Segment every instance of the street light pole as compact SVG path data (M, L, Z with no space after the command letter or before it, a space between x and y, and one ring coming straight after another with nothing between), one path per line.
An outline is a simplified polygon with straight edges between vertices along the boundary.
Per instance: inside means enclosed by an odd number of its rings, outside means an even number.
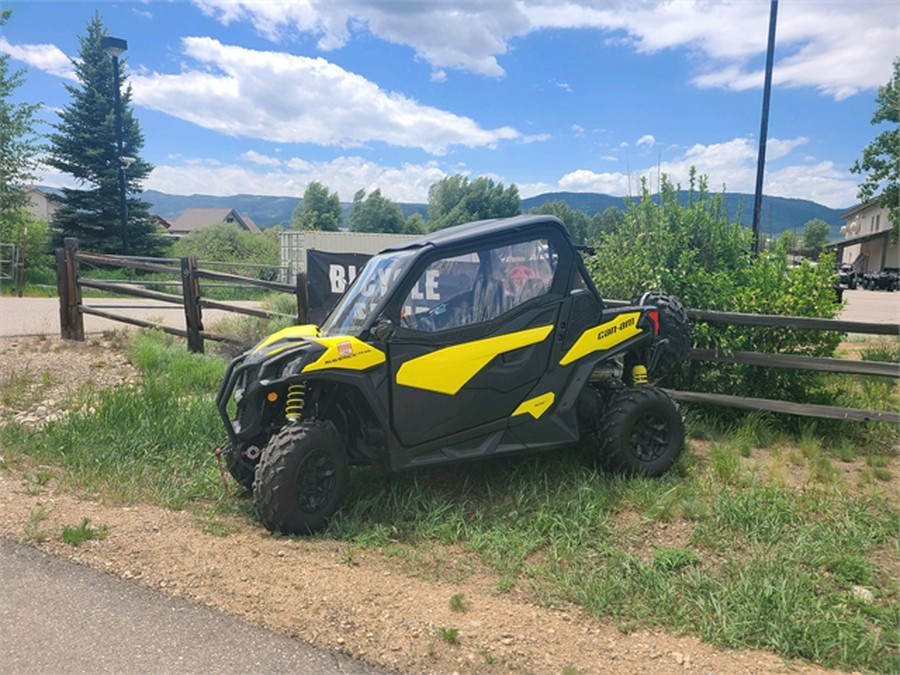
M106 36L101 39L101 45L105 52L112 57L115 94L115 118L117 150L116 156L117 160L119 184L119 214L124 255L128 255L129 251L127 231L127 209L125 171L126 167L124 160L122 116L121 103L119 69L119 56L127 50L127 40Z
M774 54L778 0L771 0L766 63L764 81L764 90L758 156L753 215L753 252L757 257L761 250L761 236L760 231L764 176L770 99Z

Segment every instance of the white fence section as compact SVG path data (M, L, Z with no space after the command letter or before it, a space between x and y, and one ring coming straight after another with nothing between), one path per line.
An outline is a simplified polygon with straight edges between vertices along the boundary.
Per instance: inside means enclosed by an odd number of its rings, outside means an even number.
M287 231L280 234L280 259L279 264L283 267L290 267L292 276L306 271L306 251L310 249L338 253L348 253L375 254L388 247L399 245L419 237L421 235L413 235L378 233L360 233L344 231L335 232L315 231Z

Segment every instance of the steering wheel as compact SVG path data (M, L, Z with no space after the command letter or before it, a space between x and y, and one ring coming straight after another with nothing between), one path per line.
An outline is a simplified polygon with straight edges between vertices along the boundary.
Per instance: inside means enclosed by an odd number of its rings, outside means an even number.
M514 290L518 290L525 286L526 282L531 279L540 279L539 274L531 267L524 265L517 265L509 268L507 274L509 282Z

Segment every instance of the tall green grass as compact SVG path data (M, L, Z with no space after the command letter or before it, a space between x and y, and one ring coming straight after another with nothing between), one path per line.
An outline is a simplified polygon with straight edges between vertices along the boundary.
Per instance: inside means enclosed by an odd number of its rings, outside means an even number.
M757 414L723 424L710 415L690 415L687 425L697 437L708 439L709 449L702 453L689 451L663 479L625 479L600 470L589 444L555 453L477 462L394 475L371 468L353 469L343 505L324 536L358 547L378 547L413 574L454 580L486 565L496 574L498 592L519 588L548 604L575 602L597 616L612 618L624 631L642 625L691 634L727 647L756 647L842 669L897 673L900 591L894 574L900 552L897 504L883 495L892 485L878 481L862 486L846 482L833 468L824 426L807 424L792 434L773 417ZM144 374L140 385L90 395L83 409L37 433L12 424L0 429L2 447L66 468L64 480L90 492L126 501L148 501L174 507L215 504L247 515L246 499L224 497L212 451L224 435L212 400L225 366L221 359L187 354L179 340L144 331L132 338L129 354ZM807 475L800 481L775 480L758 467L762 459ZM861 599L854 586L871 590L874 600ZM853 446L849 454L868 454L868 449ZM848 451L849 441L842 439L841 455Z
M126 501L146 500L172 507L180 507L193 500L216 498L220 484L212 454L223 433L213 400L225 365L219 359L188 354L168 336L147 332L133 336L129 356L143 372L142 382L136 387L94 392L88 387L72 403L74 410L62 420L47 425L39 435L24 427L12 425L0 429L0 442L7 447L62 466L68 470L65 480L86 490Z

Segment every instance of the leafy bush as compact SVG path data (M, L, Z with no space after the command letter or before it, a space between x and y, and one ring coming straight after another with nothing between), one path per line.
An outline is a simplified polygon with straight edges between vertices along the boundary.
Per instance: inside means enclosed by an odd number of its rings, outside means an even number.
M255 233L240 229L236 224L223 222L205 227L189 234L176 242L172 249L172 256L180 258L189 255L195 256L198 260L234 263L237 270L241 263L278 266L278 241L261 233Z
M749 313L833 318L840 306L833 288L833 256L824 255L818 265L804 264L791 268L783 244L756 257L751 254L752 232L727 218L724 195L708 194L706 180L692 172L687 206L679 203L679 188L663 177L658 196L652 196L645 182L640 200L630 204L626 219L616 231L602 233L597 253L587 263L603 295L626 300L648 290L658 290L678 296L689 308ZM738 365L693 364L685 367L669 383L673 386L696 390L802 401L822 400L823 375ZM778 328L723 326L694 322L695 347L830 357L841 338L835 333Z
M36 219L26 210L22 210L6 213L0 221L0 241L21 246L25 240L26 266L26 279L30 280L30 270L53 270L55 266L55 260L50 247L50 235L48 223L43 220Z

